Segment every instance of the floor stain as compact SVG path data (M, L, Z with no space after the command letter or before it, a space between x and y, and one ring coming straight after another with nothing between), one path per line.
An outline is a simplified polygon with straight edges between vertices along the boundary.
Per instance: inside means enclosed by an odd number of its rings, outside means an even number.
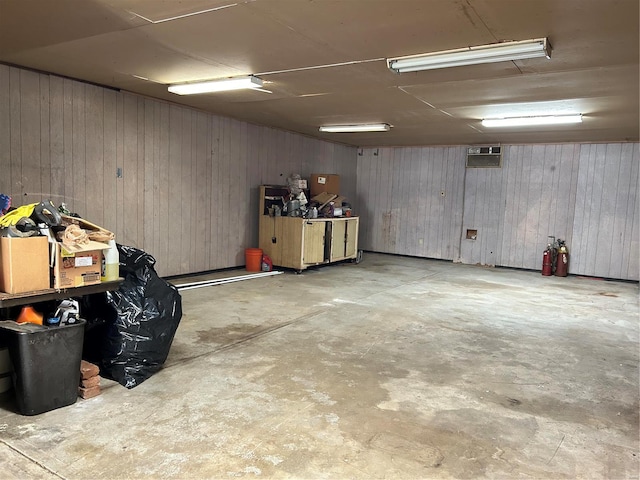
M426 467L436 468L441 466L444 457L441 451L436 447L414 440L401 437L390 433L382 432L374 435L368 443L370 447L383 451L389 454L404 457L419 462Z
M235 342L255 332L259 326L252 324L243 324L238 323L220 327L212 328L205 330L200 330L196 332L198 336L197 343L208 344L225 344Z

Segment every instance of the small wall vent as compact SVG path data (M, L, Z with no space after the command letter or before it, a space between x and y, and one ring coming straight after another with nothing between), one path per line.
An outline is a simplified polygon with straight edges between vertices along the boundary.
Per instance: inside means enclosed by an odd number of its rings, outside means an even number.
M466 168L500 168L502 165L502 154L500 146L476 146L468 148L467 153Z

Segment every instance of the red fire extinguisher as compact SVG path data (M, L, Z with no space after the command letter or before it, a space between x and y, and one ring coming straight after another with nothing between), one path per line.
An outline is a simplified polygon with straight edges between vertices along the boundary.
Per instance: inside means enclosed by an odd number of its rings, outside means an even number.
M566 277L568 273L568 265L569 257L568 250L564 241L558 240L559 247L558 250L556 263L555 274L557 276Z
M555 251L551 244L548 244L546 249L544 250L543 255L542 268L542 272L541 272L543 276L551 276L553 272L553 259Z

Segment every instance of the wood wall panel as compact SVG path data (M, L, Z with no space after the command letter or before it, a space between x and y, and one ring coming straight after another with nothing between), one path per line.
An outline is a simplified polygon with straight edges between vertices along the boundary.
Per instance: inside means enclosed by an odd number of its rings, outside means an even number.
M104 102L104 89L95 86L87 85L86 89L85 118L86 138L92 140L87 142L85 150L86 158L86 173L85 182L87 190L86 194L87 198L85 214L87 218L91 218L93 222L100 225L104 224L104 209L102 200L94 201L104 198L104 184L103 179L105 170L104 159L104 123L105 119Z
M49 78L41 75L39 77L40 111L40 116L38 128L40 129L40 146L39 144L40 164L40 184L41 192L51 192L51 158L50 143L51 145L49 121L50 113L50 99Z
M157 233L157 210L152 208L155 202L154 193L154 184L160 180L157 174L156 153L154 146L157 141L158 136L154 119L157 113L154 102L147 98L144 102L143 115L144 113L144 128L145 134L143 138L143 171L142 175L143 181L143 192L144 210L145 218L143 222L143 236L145 244L153 248L157 245L154 237Z
M0 145L0 159L2 159L2 170L0 173L0 193L6 194L12 190L12 177L10 169L11 165L11 113L11 88L10 83L11 73L9 68L0 68L0 107Z
M157 258L157 270L162 275L174 275L244 265L244 248L257 246L258 186L264 183L282 184L291 173L298 173L305 177L314 172L341 174L343 193L356 202L356 149L269 128L211 115L184 107L58 77L0 65L0 187L0 192L12 195L15 206L49 198L57 204L65 202L70 209L115 232L118 242L144 249Z
M10 111L10 148L9 167L7 171L11 174L11 189L12 197L17 197L12 192L23 192L22 183L22 164L21 141L20 127L21 115L21 99L20 71L15 69L11 69L10 74L9 88L10 96L9 100L10 102L8 110Z
M39 74L28 71L20 71L20 91L26 93L20 101L20 121L19 125L20 147L20 156L30 160L21 164L21 185L24 191L28 193L37 201L40 197L42 190L40 167L40 89Z
M120 179L116 178L118 152L117 135L117 100L118 94L111 90L103 90L103 105L104 109L103 124L103 170L100 176L103 186L103 193L101 205L97 205L102 211L103 220L101 225L110 229L115 229L117 225L117 189ZM54 111L53 104L50 110ZM56 77L51 77L52 81Z

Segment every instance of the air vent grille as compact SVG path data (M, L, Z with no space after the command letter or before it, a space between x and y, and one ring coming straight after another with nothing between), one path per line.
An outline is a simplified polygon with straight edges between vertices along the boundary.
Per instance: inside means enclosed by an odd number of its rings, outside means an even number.
M466 166L468 168L500 168L502 165L502 155L500 146L475 146L468 148Z

